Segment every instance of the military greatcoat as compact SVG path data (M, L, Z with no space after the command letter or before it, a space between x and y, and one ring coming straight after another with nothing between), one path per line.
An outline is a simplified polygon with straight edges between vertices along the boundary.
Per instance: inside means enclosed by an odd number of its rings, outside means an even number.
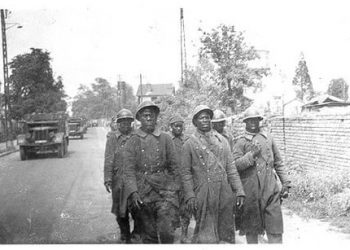
M122 217L126 217L127 205L127 198L124 191L123 174L125 146L127 141L131 138L133 132L127 135L121 134L118 129L117 131L112 131L107 134L107 138L105 150L104 171L104 182L112 182L112 197L113 203L111 212L118 216Z
M270 134L263 132L253 134L246 132L245 136L238 139L233 150L233 157L240 175L246 196L245 204L242 211L236 216L239 221L237 226L241 234L250 233L261 234L265 232L272 234L279 234L283 233L283 223L280 202L280 189L277 178L279 178L283 185L290 186L290 182L287 175L283 162L276 144ZM253 144L258 144L261 148L261 152L254 160L251 150Z
M233 209L235 205L233 199L234 195L233 192L236 192L237 196L244 196L243 188L233 160L228 142L224 137L214 130L204 133L197 131L185 142L182 163L182 169L181 173L185 194L185 200L196 197L198 201L198 208L195 215L196 225L193 239L193 243L217 243L220 241L234 242L234 230Z
M169 135L157 129L152 133L147 133L138 128L133 137L128 141L125 157L125 182L126 192L129 197L134 192L138 192L144 204L142 210L137 213L143 223L143 242L154 243L158 242L157 231L160 235L161 242L165 242L172 243L174 235L174 225L177 219L175 213L179 206L178 193L179 187L176 183L176 177L178 169L178 164L174 145Z

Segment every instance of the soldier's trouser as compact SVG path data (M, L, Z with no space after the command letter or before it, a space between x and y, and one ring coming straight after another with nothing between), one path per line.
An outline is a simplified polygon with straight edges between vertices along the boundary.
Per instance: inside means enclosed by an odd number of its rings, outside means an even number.
M159 243L159 239L161 243L174 243L174 231L175 233L174 223L176 220L176 207L169 202L163 201L157 201L159 202L146 203L141 209L137 211L137 217L142 224L141 235L143 243Z
M129 217L123 217L117 216L116 219L120 229L120 239L124 241L129 242L131 237L130 230Z

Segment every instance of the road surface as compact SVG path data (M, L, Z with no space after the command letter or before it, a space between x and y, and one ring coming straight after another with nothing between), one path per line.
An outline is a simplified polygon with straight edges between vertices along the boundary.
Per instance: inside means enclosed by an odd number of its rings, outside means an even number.
M20 161L18 152L7 155L0 158L0 243L116 243L118 236L118 229L114 215L110 214L111 202L111 197L105 190L103 184L103 157L107 130L103 127L90 128L83 140L77 139L70 140L67 156L61 159L52 154L25 161ZM315 220L306 221L288 211L284 211L285 232L283 241L288 244L318 242L318 243L341 242L350 243L350 235L340 233L326 223ZM237 243L245 243L244 237L237 236ZM192 220L190 232L193 232L194 223ZM179 242L179 234L177 230L176 242ZM264 243L264 237L260 240Z

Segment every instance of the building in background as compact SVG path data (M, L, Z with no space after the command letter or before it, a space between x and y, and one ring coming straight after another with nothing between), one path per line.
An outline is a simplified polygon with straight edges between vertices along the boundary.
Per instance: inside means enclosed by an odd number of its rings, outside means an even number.
M138 103L141 103L142 101L149 100L154 101L157 97L170 96L174 96L175 94L175 88L173 84L152 84L149 83L145 84L139 85L136 95L138 99Z

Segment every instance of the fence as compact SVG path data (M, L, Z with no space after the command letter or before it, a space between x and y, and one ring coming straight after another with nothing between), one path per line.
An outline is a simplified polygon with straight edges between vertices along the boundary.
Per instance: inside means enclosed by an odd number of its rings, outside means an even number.
M309 170L314 169L329 171L345 170L350 171L350 115L316 115L311 117L305 117L285 118L279 117L271 119L269 126L275 140L278 145L282 155L297 161L304 167ZM238 131L243 131L243 124L236 119L232 124L232 129Z

